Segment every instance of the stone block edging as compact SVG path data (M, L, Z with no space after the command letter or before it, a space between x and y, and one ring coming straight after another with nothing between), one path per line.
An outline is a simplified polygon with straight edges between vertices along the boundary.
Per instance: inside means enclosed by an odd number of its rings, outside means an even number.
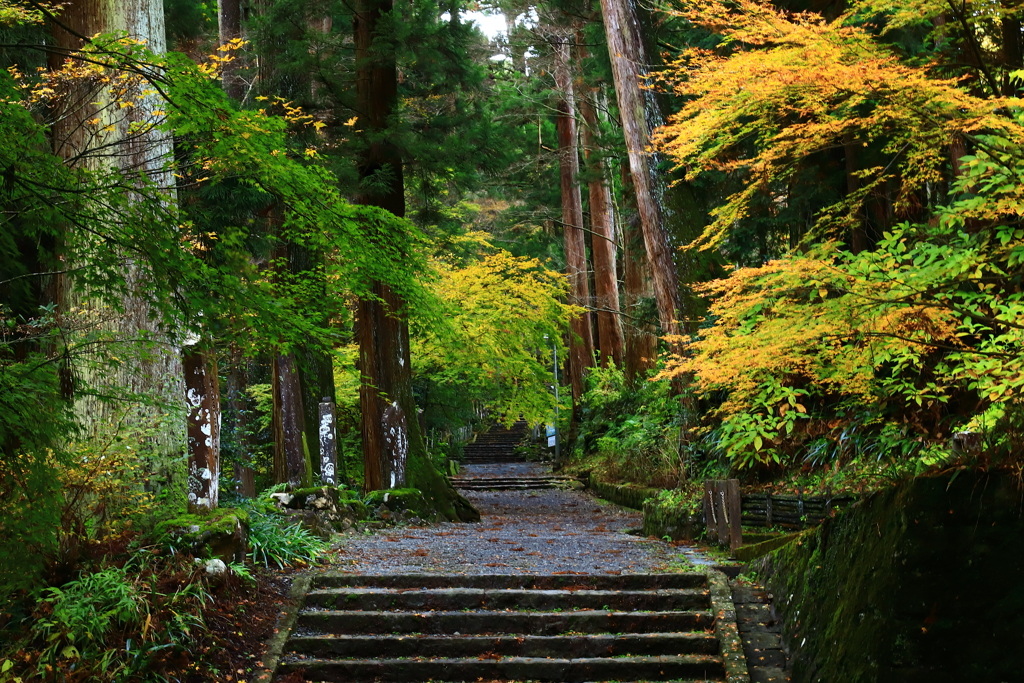
M736 621L736 612L728 579L722 572L708 568L706 572L711 601L711 608L715 618L715 632L721 647L721 655L726 674L726 683L750 683L750 676L748 671L744 649Z
M267 642L267 648L263 658L263 670L253 678L253 683L272 683L289 636L297 621L300 612L304 606L306 596L311 586L312 578L308 572L295 577L290 588L285 604L276 624L274 633Z

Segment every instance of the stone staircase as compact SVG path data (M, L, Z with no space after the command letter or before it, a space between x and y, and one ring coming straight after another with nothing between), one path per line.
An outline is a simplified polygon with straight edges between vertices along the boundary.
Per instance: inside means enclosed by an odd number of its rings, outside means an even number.
M465 446L463 453L463 460L465 464L483 464L525 462L524 458L515 452L515 448L522 440L529 430L526 421L517 421L509 429L499 426L494 427L487 432L478 435L475 441Z
M535 681L542 682L625 681L749 681L735 630L734 614L724 577L699 574L575 575L376 575L319 574L305 577L299 587L305 594L304 604L292 613L290 636L270 658L276 660L276 680L412 682L417 681Z
M488 476L455 477L449 478L452 484L456 489L475 490L504 490L508 491L515 490L547 489L556 488L583 488L582 484L578 478L563 476Z

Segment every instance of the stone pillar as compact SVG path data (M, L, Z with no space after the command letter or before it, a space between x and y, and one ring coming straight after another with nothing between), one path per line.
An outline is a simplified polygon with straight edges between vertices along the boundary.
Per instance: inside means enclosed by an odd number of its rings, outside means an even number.
M338 485L337 458L337 447L335 405L329 398L325 397L319 404L319 437L321 461L320 466L321 479L323 483L334 486Z

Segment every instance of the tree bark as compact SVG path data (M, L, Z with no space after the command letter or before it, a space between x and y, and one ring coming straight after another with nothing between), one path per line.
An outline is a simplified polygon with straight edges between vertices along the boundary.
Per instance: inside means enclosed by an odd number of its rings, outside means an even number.
M400 297L386 284L375 282L370 285L371 295L357 302L356 337L359 343L361 380L360 397L364 468L364 489L371 490L408 485L417 487L440 515L452 520L479 521L479 513L430 464L419 426L413 393L408 324L400 317L404 307ZM360 128L367 137L367 143L358 161L362 186L356 199L357 203L379 207L400 218L405 216L403 165L401 153L386 134L389 118L396 112L398 101L398 77L395 49L388 35L376 40L381 18L393 10L392 0L358 0L353 14L356 73L356 89Z
M662 188L653 160L647 151L651 132L660 122L654 95L641 89L641 81L647 72L645 52L633 6L628 0L600 0L618 102L645 247L647 251L663 334L677 334L680 302L677 274L667 233L664 226L661 200Z
M210 511L218 506L218 487L220 468L220 431L221 421L217 364L214 356L196 346L187 346L183 352L183 362L187 408L188 481L188 508L191 513Z
M597 146L596 132L599 128L598 116L593 103L588 97L580 97L579 107L585 123L583 130L584 153L588 167L588 195L589 201L595 293L600 362L602 367L608 367L609 363L622 367L624 342L619 312L619 295L616 262L616 239L612 196L605 166Z
M1021 34L1021 20L1014 15L1015 9L1008 0L1004 0L1001 4L1004 14L1000 22L1002 45L1001 54L1006 73L1003 78L1003 95L1008 97L1012 96L1020 89L1009 76L1009 72L1021 69L1024 64L1022 57Z
M657 335L653 326L643 320L643 301L653 298L653 288L636 205L631 174L627 165L623 164L621 171L623 187L623 208L621 222L623 229L622 238L624 257L624 277L623 310L626 315L623 326L624 336L624 367L626 379L630 386L635 387L646 378L649 372L654 368L657 355Z
M76 291L69 276L60 276L54 286L62 300L57 303L62 318L75 314L79 319L68 323L72 326L87 324L100 328L128 345L142 339L149 342L130 358L119 352L122 362L101 372L78 368L86 382L105 394L125 397L127 401L104 400L93 396L76 396L75 411L87 435L94 437L109 424L117 424L133 396L146 396L147 404L136 402L130 409L145 423L158 425L147 439L147 445L160 454L179 454L185 442L185 424L166 418L182 404L184 394L180 348L172 343L167 332L159 327L144 295L132 293L139 288L139 266L125 255L124 268L129 293L118 303L123 314L93 293ZM168 203L175 201L173 176L163 166L172 153L171 136L153 127L153 111L162 107L156 94L141 98L131 107L108 106L113 98L107 85L91 81L68 95L54 112L53 151L79 168L121 170L127 178L142 178L165 190ZM84 43L77 35L91 36L101 33L125 32L129 37L145 41L148 48L157 54L167 50L162 0L123 0L113 4L98 0L75 0L64 7L58 16L61 26L53 25L53 44L68 50L79 50ZM51 66L59 69L64 57L53 57ZM95 126L86 123L97 118Z
M574 89L570 68L570 46L567 36L553 34L556 86L560 95L556 122L559 157L563 231L567 273L570 283L569 302L589 310L591 306L583 224L582 200L579 182L579 155L575 111ZM578 403L585 391L584 380L586 369L593 366L593 338L589 313L585 312L570 321L569 357L569 375L574 403Z
M368 491L405 486L410 422L415 421L415 406L412 398L411 375L407 324L399 318L402 302L389 286L375 282L371 287L374 297L359 300L357 311L362 381L360 392L364 464L364 486ZM360 0L353 16L356 51L358 108L363 130L374 135L359 161L359 174L365 185L356 199L358 203L381 207L399 218L405 215L403 164L399 149L378 135L387 128L388 118L397 108L397 66L394 51L374 44L379 20L394 9L392 0ZM364 181L376 177L378 190ZM385 179L388 188L379 189Z
M228 412L231 420L236 450L233 474L236 481L236 491L241 497L252 498L256 495L254 470L251 465L251 447L248 437L247 409L245 404L244 393L247 386L247 378L245 370L245 360L236 349L232 349L230 359L231 366L227 378L228 384L226 394Z
M275 481L279 483L287 482L291 487L309 486L308 448L304 444L304 427L301 385L294 355L289 352L275 354L272 367L273 423L275 435L274 461Z

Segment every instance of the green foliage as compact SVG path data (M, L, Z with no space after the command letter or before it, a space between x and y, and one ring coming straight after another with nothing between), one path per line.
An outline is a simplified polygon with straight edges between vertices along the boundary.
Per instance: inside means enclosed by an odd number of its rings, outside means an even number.
M451 428L468 422L465 416L483 408L512 422L520 415L529 422L545 421L553 407L550 390L551 370L546 353L538 354L537 349L549 349L552 338L561 347L561 333L574 309L558 301L567 289L563 278L534 259L518 258L502 250L493 250L485 240L478 243L483 255L460 266L446 261L434 262L439 276L433 286L436 296L442 303L444 319L418 327L414 332L414 370L431 427ZM470 235L466 240L479 241L480 235Z
M33 658L38 675L52 675L56 672L75 673L96 681L169 681L174 658L194 647L196 638L205 627L201 614L210 597L199 578L187 575L182 581L179 567L155 562L143 555L122 566L110 566L81 576L61 586L45 590L36 610L38 616L33 622L30 635L42 645ZM172 586L161 590L157 586Z
M429 296L412 273L423 266L423 249L412 225L378 209L349 205L309 139L323 126L282 100L269 100L261 109L239 111L224 97L211 64L196 64L183 54L153 55L135 39L97 35L59 69L35 72L18 63L0 70L0 399L0 485L5 523L0 531L0 589L5 594L30 587L45 564L71 548L109 539L147 514L131 501L145 485L172 508L179 503L170 489L178 443L153 445L139 414L127 419L139 440L161 451L159 462L131 445L121 424L93 425L95 443L76 433L72 398L89 400L91 414L121 414L110 405L116 401L159 404L154 395L130 395L119 379L145 370L187 332L214 334L250 354L300 344L325 350L340 339L328 316L343 308L343 295L360 294L371 279L390 284L413 309L428 307ZM93 138L130 132L141 140L175 142L178 155L148 177L120 164L117 144L89 147L70 164L52 151L61 146L59 120L75 120ZM325 255L318 267L293 274L277 268L270 252L284 242ZM213 188L241 199L230 216L208 210L196 196ZM126 332L113 323L132 317L150 322L159 333ZM172 171L178 179L182 208L167 200ZM100 111L91 120L82 103L95 102ZM4 1L4 21L31 18L12 14ZM61 490L59 473L78 477ZM26 544L37 552L15 555ZM137 121L126 114L144 111Z
M981 135L979 152L964 159L965 173L955 185L961 194L927 224L900 224L883 235L876 250L853 253L835 250L833 245L739 273L711 289L720 296L714 308L716 324L691 346L695 354L669 371L694 371L704 392L725 391L728 397L716 414L723 420L719 437L726 454L739 467L787 461L803 449L805 459L816 462L869 458L885 465L898 461L909 474L974 456L984 462L1015 462L1019 453L1020 390L1024 381L1019 350L1024 341L1018 324L1024 305L1017 283L1024 242L1017 199L1024 176L1024 157L1019 140ZM983 436L983 447L972 454L954 449L950 437L964 430Z
M265 507L250 503L248 507L249 519L249 530L250 558L255 563L260 563L267 567L273 562L278 568L316 562L329 548L329 544L320 539L297 523L290 522L282 516Z
M620 368L593 368L587 378L587 390L582 399L581 420L574 453L578 459L600 469L605 478L656 487L674 487L688 476L688 466L684 461L679 438L681 408L678 397L671 396L669 384L662 382L642 382L634 389L629 387Z
M34 631L49 644L41 659L48 661L59 658L75 659L94 656L101 649L108 634L116 627L124 628L136 625L142 617L145 603L137 588L129 579L126 568L111 567L82 577L59 588L55 587L46 590L39 609L49 613L49 617L35 622ZM115 652L109 651L103 655L105 659L116 656ZM102 661L99 666L105 670L110 662Z

